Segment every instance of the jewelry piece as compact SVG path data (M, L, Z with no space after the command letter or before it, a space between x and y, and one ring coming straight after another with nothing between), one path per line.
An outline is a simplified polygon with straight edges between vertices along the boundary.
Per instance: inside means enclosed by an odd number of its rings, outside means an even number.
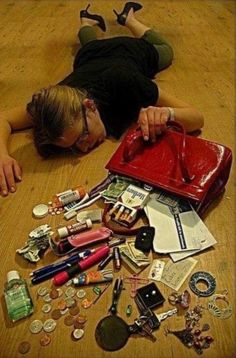
M196 272L190 277L189 284L190 289L198 296L202 297L206 297L212 295L215 291L216 287L216 283L215 279L210 273L202 271L198 271L200 272ZM201 281L202 281L207 284L207 288L206 290L202 290L198 289L197 284Z
M226 296L228 292L226 291L225 291L221 294L214 294L208 301L208 309L211 314L220 319L225 319L229 318L232 314L232 307L228 300L227 300ZM225 301L227 303L227 307L225 308L219 308L216 303L217 298L218 299L221 299Z
M170 304L174 305L176 304L180 304L181 307L185 309L186 308L188 308L191 300L191 297L188 291L186 290L181 294L177 293L179 292L174 292L170 295L169 295L168 299Z

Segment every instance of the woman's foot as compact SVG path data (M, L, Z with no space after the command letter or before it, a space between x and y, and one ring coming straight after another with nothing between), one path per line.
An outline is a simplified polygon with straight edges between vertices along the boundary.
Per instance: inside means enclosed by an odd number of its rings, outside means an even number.
M113 11L117 17L117 21L120 25L124 26L134 19L134 13L142 8L142 5L138 3L134 2L127 2L124 7L122 12L121 13L117 13L117 11L113 9Z
M90 14L88 11L89 6L90 8L90 4L88 4L87 8L83 10L80 11L80 13L81 25L85 25L92 26L97 25L101 30L105 32L106 30L106 25L104 20L102 16L95 14Z

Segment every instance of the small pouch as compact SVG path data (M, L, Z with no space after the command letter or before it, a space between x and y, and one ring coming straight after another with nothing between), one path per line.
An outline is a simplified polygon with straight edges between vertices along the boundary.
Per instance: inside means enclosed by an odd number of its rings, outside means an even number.
M144 226L140 228L137 233L135 243L135 248L143 252L148 253L153 247L153 241L155 233L155 228L153 227Z

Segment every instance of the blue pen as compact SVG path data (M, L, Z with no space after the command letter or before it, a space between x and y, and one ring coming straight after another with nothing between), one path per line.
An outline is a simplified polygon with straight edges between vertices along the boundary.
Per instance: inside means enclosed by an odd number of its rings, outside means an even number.
M60 272L68 269L76 263L90 255L94 250L86 250L86 253L84 252L81 253L76 255L73 255L73 260L70 260L70 262L66 262L58 267L51 268L46 271L43 272L34 276L33 277L31 281L32 284L37 284L42 282L53 277L58 273Z
M83 258L89 255L94 251L88 249L82 252L78 253L77 253L62 261L52 264L45 266L34 271L30 273L30 276L37 276L47 272L52 269L52 270L60 267L63 266L68 263L73 262L78 260L78 258Z

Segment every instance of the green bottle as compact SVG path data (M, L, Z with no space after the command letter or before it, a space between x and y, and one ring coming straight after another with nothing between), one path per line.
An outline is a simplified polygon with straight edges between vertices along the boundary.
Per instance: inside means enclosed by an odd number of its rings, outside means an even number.
M7 275L7 282L5 286L4 294L7 308L8 315L12 322L14 322L18 320L28 316L34 312L33 304L27 285L26 281L20 278L18 271L9 271Z

